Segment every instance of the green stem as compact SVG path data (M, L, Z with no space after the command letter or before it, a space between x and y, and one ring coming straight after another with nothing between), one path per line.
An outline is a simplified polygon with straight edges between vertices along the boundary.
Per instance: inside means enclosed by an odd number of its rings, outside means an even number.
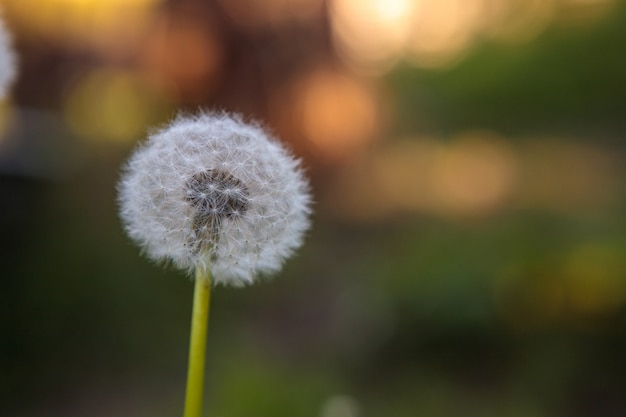
M196 274L193 303L192 320L190 342L188 371L184 417L201 417L202 413L203 391L205 365L206 347L206 339L208 324L210 297L210 277L209 272L198 268Z

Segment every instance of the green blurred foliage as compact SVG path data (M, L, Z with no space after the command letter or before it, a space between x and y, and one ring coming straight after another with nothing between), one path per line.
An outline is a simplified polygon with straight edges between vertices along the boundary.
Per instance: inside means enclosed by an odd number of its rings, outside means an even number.
M511 46L491 41L483 43L458 65L442 71L416 70L407 66L396 71L389 77L401 116L399 126L410 132L427 129L448 132L477 127L486 127L509 134L529 133L533 134L568 133L576 137L588 132L607 134L622 132L626 129L623 113L626 106L626 57L623 52L624 26L626 8L621 1L610 15L592 26L574 28L562 23L555 23L532 42Z

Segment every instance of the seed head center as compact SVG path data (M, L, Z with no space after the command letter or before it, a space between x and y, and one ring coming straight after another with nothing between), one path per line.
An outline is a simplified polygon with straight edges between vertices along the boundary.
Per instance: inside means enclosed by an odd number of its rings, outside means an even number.
M225 220L233 220L242 216L247 210L249 205L248 190L242 182L227 172L213 169L201 172L192 176L186 183L186 199L194 209L193 222L193 235L188 244L195 254L208 250L211 257L215 258L222 225Z
M224 219L231 219L240 216L246 212L248 207L248 190L242 182L230 174L226 172L218 170L207 170L194 175L188 180L186 188L186 198L196 211L196 222L203 224L211 224Z

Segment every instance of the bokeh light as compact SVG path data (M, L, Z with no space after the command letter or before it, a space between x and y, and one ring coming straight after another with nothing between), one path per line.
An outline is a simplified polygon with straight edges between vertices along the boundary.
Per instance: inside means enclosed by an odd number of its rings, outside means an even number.
M369 0L365 1L349 0L333 0L330 4L331 19L335 44L340 54L348 65L359 71L369 74L380 74L390 69L393 64L401 57L410 35L413 22L413 16L417 3L412 0Z
M93 71L85 74L68 90L64 108L64 115L69 128L78 136L85 139L98 142L127 143L135 140L145 134L147 127L163 119L170 110L166 96L156 87L139 74L115 69Z
M331 19L335 43L342 57L356 69L369 73L381 73L389 69L401 56L406 43L409 38L414 22L412 18L418 3L412 0L333 0L330 4Z
M412 24L413 30L408 47L409 59L418 66L427 67L437 67L448 65L461 57L463 53L471 44L484 14L484 0L448 0L434 1L422 0Z
M145 30L150 23L152 13L162 0L20 0L7 2L5 8L15 25L22 29L25 36L32 36L48 42L54 42L80 48L97 48L111 52L131 49L136 46Z
M602 209L613 206L618 203L620 170L617 159L599 148L562 142L556 138L538 142L528 138L513 148L506 139L490 131L467 131L447 142L426 138L416 138L381 144L374 153L345 167L331 191L328 200L336 214L354 219L380 219L404 212L422 212L450 218L475 217L493 213L503 208L538 208L560 212L572 212Z
M454 141L437 155L432 170L429 174L431 183L430 187L435 194L437 209L452 214L478 214L492 211L501 205L510 197L516 184L518 174L515 154L506 141L492 134L483 132L468 133Z
M330 4L331 20L335 45L340 55L349 66L362 74L379 75L391 70L399 60L406 57L408 61L420 67L447 67L457 62L482 38L487 37L502 42L513 43L528 42L539 34L555 19L593 20L606 13L614 2L610 0L399 0L388 1L370 0L362 2L350 0L333 0Z
M179 13L157 18L147 34L145 44L141 51L141 65L144 71L152 78L159 81L164 87L170 90L170 94L179 99L194 102L201 100L209 94L219 83L223 61L223 51L219 36L211 25L206 24L205 17L199 18L187 13ZM197 88L200 84L204 88Z
M347 73L333 69L321 68L301 76L290 87L286 94L275 99L276 112L288 115L301 133L307 140L310 149L324 159L335 160L351 156L363 148L374 139L380 124L379 108L372 88Z

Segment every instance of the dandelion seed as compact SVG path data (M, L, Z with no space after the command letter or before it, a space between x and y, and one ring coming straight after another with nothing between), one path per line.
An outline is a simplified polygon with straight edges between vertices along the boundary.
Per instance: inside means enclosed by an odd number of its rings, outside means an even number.
M199 268L209 270L215 282L234 285L250 284L261 274L276 273L284 261L301 245L304 234L309 226L310 202L309 187L299 163L274 139L258 125L244 123L240 117L219 113L203 113L192 117L179 117L166 127L151 134L146 142L130 158L119 186L120 213L128 235L140 245L149 257L158 261L172 261L177 267L191 272Z

